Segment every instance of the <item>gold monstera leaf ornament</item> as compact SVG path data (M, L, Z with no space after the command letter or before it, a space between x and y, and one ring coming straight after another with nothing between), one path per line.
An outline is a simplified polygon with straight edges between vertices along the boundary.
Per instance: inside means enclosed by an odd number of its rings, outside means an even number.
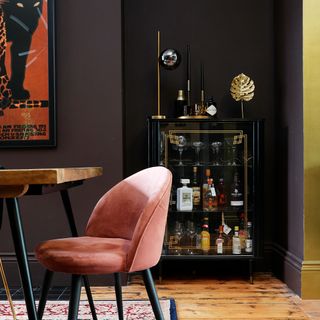
M236 101L240 101L241 103L241 108L242 118L244 118L244 113L243 102L246 101L250 101L254 96L254 92L255 88L254 81L249 78L251 77L246 76L246 75L242 73L235 77L234 77L231 83L230 91L231 95Z

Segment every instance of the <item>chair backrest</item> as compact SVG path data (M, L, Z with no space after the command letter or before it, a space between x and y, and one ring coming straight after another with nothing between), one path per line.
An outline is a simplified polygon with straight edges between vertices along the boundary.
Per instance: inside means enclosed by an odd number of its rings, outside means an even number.
M172 180L172 175L170 171L163 167L152 167L141 171L123 180L106 193L99 201L93 211L88 222L85 235L89 236L113 238L119 238L131 240L131 244L128 253L126 267L125 271L130 272L147 269L155 265L160 258L167 216Z

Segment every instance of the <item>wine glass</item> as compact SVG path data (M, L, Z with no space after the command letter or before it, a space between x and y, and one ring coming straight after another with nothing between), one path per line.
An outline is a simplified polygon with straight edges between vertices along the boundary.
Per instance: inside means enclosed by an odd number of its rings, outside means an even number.
M176 255L181 255L182 252L181 247L181 239L183 235L183 227L181 222L177 221L175 221L175 227L173 233L173 237L172 235L173 240L171 243L172 247L171 251L170 249L171 254Z
M192 145L195 150L196 156L196 160L195 165L200 165L199 155L200 153L200 151L203 147L204 149L205 143L201 141L194 141L192 144Z
M224 139L226 154L227 159L226 160L226 165L230 165L229 166L233 165L233 150L232 152L233 144L233 137L228 137Z
M187 221L187 228L186 232L188 240L186 254L191 255L197 254L196 253L194 249L196 248L196 231L195 226L193 221Z
M182 158L182 153L187 144L187 138L186 140L185 136L180 135L179 137L178 135L178 141L177 146L179 154L179 161L178 165L181 166L183 165Z
M162 131L160 135L160 161L159 165L161 166L164 166L164 157L165 141L165 132Z
M216 141L217 142L213 142L211 143L211 147L213 154L214 159L213 161L213 165L219 166L220 165L219 160L220 146L221 148L222 142Z

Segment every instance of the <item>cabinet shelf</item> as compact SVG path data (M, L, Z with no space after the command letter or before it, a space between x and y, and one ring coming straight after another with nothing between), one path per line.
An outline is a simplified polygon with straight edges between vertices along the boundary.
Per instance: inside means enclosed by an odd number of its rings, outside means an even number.
M182 211L174 209L169 209L169 212L172 213L182 213L189 214L193 213L198 214L196 213L203 214L209 214L220 213L224 212L225 214L230 213L236 213L240 212L244 210L244 208L243 206L235 207L228 206L228 207L221 208L221 207L216 208L212 211L207 211L200 209L198 209L190 211ZM254 210L250 207L251 208L247 208L247 211L251 211Z

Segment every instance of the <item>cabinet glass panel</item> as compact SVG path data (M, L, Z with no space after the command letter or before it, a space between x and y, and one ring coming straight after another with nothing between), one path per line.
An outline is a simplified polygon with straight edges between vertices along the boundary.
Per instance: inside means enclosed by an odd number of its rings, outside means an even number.
M258 220L256 216L258 209L257 180L259 169L258 157L261 126L260 121L212 121L208 120L196 121L149 120L149 165L162 165L170 169L173 174L173 184L170 201L166 233L164 241L163 256L172 257L197 257L201 256L212 257L251 257L257 254L257 232Z

